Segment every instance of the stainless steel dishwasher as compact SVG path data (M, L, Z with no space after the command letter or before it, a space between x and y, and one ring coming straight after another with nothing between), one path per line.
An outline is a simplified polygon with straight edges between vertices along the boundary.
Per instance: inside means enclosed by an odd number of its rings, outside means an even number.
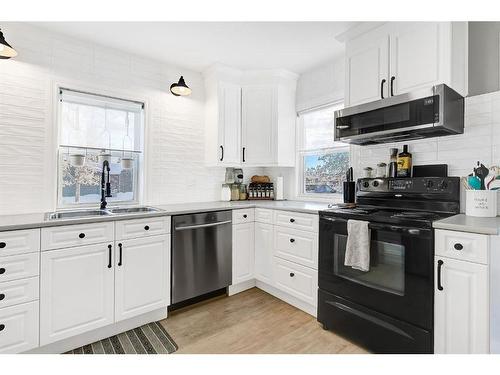
M176 304L226 287L230 285L232 280L232 211L216 211L202 213L174 216L172 222L172 249L171 270L172 280L171 303Z

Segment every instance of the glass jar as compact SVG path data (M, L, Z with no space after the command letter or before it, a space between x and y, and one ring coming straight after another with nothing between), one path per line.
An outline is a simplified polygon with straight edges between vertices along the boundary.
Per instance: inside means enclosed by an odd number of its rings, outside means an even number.
M247 188L246 184L242 184L240 185L239 194L239 200L247 200Z
M232 184L231 187L231 199L232 201L236 201L239 200L239 185L237 184Z
M367 178L372 178L372 174L373 170L371 167L366 167L363 169L364 173L364 177Z
M382 162L378 164L377 163L377 168L376 177L379 178L383 178L387 177L387 164L383 162Z
M228 184L224 184L222 185L221 194L221 200L224 201L230 201L231 199L231 189L229 185Z

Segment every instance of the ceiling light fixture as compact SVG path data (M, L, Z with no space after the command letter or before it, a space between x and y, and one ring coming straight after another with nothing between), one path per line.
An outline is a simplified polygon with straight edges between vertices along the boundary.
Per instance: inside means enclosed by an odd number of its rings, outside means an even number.
M17 56L18 53L15 51L5 39L1 30L0 28L0 59L9 59L9 58Z
M175 96L186 96L191 95L192 91L186 84L184 80L183 76L181 76L178 82L171 85L170 88L171 93Z

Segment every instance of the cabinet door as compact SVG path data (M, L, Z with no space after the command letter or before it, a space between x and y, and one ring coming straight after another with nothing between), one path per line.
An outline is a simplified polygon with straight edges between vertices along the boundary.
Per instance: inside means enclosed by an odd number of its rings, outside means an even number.
M273 279L272 275L273 263L273 225L257 222L255 224L255 278L263 282L270 284L272 284Z
M114 269L112 259L112 244L98 244L43 252L41 256L40 323L40 344L44 345L54 342L114 323Z
M245 223L243 224L233 225L232 242L233 255L232 264L232 285L254 278L254 223Z
M257 165L267 165L276 163L277 125L277 89L273 86L247 86L242 88L242 160L244 164Z
M444 69L449 62L443 58L449 48L446 38L444 34L449 33L449 27L446 23L432 22L411 22L407 23L395 23L391 32L390 52L390 81L393 80L393 94L396 95L405 93L422 88L433 86L435 84L445 81L443 74L439 69Z
M346 83L345 87L346 101L346 106L352 106L381 99L383 94L385 99L388 95L389 55L389 36L386 35L382 37L369 39L365 37L349 42L346 48Z
M489 305L488 266L479 264L442 257L436 257L435 268L436 272L435 307L435 353L461 354L472 353L489 353ZM441 285L442 290L438 290Z
M170 273L170 235L161 235L145 238L135 239L118 242L115 248L115 321L123 320L164 307L165 309L168 304L170 291L169 287Z
M241 154L241 87L235 84L221 83L218 88L218 97L219 107L218 113L219 117L218 121L219 157L219 164L228 165L239 165Z

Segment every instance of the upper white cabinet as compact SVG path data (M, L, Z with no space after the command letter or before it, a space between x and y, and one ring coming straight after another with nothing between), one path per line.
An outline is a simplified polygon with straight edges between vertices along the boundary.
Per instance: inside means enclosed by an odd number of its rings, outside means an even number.
M346 67L345 102L346 106L352 106L401 94L443 83L451 87L464 96L467 92L467 22L396 22L385 24L346 42Z
M295 162L295 124L296 120L295 97L297 76L293 73L281 70L271 71L242 71L218 65L205 72L206 104L206 132L206 162L210 165L233 166L293 166Z

